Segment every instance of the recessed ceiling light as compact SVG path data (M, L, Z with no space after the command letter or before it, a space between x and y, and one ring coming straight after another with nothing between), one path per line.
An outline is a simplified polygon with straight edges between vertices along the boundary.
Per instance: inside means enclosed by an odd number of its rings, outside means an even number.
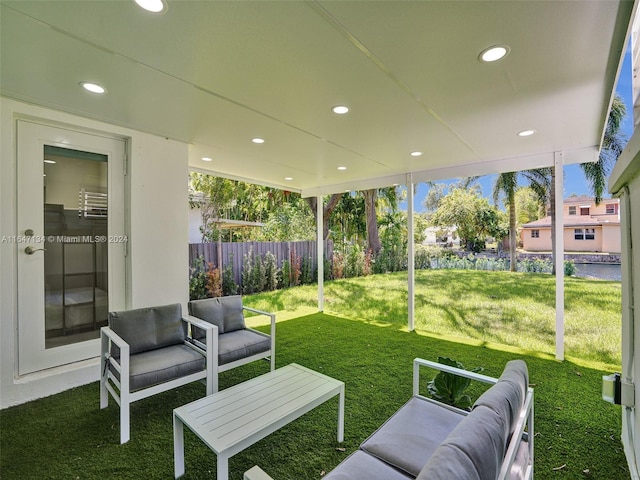
M418 157L422 155L424 153L420 151L414 151L409 154L414 157Z
M162 0L133 0L136 4L145 10L152 13L160 13L164 11L167 7L166 3Z
M347 167L345 166L338 166L337 169L343 171L347 169Z
M285 177L285 180L288 181L292 181L293 179L293 177Z
M266 141L264 139L255 137L257 138L255 138L252 139L252 142L256 144L262 144Z
M341 105L337 105L333 107L332 106L332 111L337 114L341 115L345 114L349 112L349 108L347 106Z
M494 45L482 51L479 56L479 59L484 62L493 62L499 60L503 58L510 52L510 48L506 45Z
M47 159L46 160L45 158L44 163L51 164L56 164L56 161Z
M211 162L212 160L212 158L208 157L202 157L201 160L207 162Z
M100 94L104 94L107 90L105 88L97 84L89 82L81 82L80 85L86 90L92 93Z
M536 133L536 130L532 129L527 129L529 130L523 130L517 133L517 135L521 137L525 137L533 135Z

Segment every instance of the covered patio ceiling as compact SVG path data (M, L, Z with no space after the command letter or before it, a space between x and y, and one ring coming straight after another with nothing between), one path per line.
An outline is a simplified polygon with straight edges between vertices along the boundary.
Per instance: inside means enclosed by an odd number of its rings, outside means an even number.
M132 1L1 1L1 95L190 143L190 168L303 193L307 196L406 183L409 172L413 182L525 169L554 164L554 152L563 151L565 164L596 160L627 37L635 2L623 1L168 1L165 13L147 14ZM508 45L509 55L493 63L480 62L479 53L493 45ZM78 84L84 80L102 84L108 92L100 96L83 91ZM345 104L351 111L337 116L330 108ZM536 134L520 138L518 131L534 130ZM261 145L251 142L256 136L265 140Z

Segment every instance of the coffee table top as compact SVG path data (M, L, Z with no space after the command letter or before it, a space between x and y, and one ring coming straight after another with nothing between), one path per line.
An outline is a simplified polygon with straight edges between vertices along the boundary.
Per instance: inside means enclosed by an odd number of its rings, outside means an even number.
M344 383L294 363L190 403L174 410L174 415L179 419L216 453L224 453L232 455L244 449L341 392L344 388Z

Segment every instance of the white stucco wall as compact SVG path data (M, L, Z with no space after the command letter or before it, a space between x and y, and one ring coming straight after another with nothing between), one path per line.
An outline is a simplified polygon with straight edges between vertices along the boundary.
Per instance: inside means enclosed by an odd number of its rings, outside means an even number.
M32 118L50 124L76 128L81 131L87 129L128 138L130 149L129 172L127 179L130 185L129 206L129 249L127 288L127 304L129 308L176 302L182 303L185 309L188 298L188 186L188 145L179 142L0 97L0 235L16 236L16 143L15 118L19 116ZM69 388L99 380L98 350L94 359L18 377L16 365L17 353L17 244L1 243L0 248L0 408L59 392Z

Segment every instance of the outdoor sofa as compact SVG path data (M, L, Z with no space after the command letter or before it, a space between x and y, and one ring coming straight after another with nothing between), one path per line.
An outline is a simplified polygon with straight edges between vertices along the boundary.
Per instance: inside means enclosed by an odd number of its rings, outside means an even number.
M529 480L533 478L533 389L528 387L528 373L526 364L520 360L509 361L499 379L420 359L414 359L413 397L375 432L361 444L359 448L322 479L329 480L404 480L408 479L427 480ZM427 367L492 384L475 402L470 413L419 395L419 373L421 365ZM263 470L256 466L244 473L245 480L272 480Z

